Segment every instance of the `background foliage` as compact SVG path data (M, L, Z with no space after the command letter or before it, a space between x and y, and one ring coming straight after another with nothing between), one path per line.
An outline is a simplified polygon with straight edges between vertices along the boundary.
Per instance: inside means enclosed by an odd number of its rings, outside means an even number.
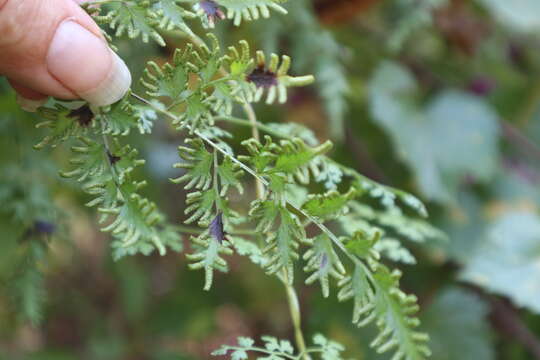
M501 0L292 1L278 4L289 14L273 9L269 18L250 23L233 9L237 1L221 0L220 5L232 7L231 19L195 18L198 8L187 13L167 12L169 20L150 28L145 21L133 23L119 7L100 21L112 22L111 32L155 40L145 43L121 37L115 43L137 78L143 76L147 85L135 84L134 92L142 93L160 81L158 70L165 61L174 62L174 47L186 47L185 33L214 25L220 44L238 44L239 38L266 52L287 53L293 58L291 74L314 74L317 80L312 86L290 90L285 106L256 105L259 120L277 132L295 134L311 147L331 138L336 144L329 155L372 179L417 195L427 204L431 222L447 234L447 240L422 222L373 209L373 200L352 201L349 206L353 210L334 221L349 232L370 227L363 224L375 221L388 230L376 247L392 267L403 269L402 287L419 298L423 331L429 332L433 359L540 359L540 228L539 207L540 75L539 6L534 0L509 2ZM187 193L167 180L187 175L204 180L213 161L212 154L194 153L193 157L209 157L208 169L185 168L191 159L184 158L179 169L177 145L183 141L182 135L146 107L133 108L141 120L126 139L132 147L111 143L113 157L147 160L134 168L117 165L125 191L157 202L162 211L149 229L142 221L138 230L150 240L132 251L152 255L129 257L118 244L134 234L123 230L121 220L112 227L114 241L96 225L100 215L117 214L113 211L97 213L83 206L97 196L101 208L131 209L128 204L108 204L103 191L112 182L104 169L98 187L82 172L61 173L81 184L59 177L58 169L81 169L66 145L38 152L33 149L46 132L33 126L48 117L25 114L16 107L13 94L3 81L0 86L0 222L3 235L0 247L0 359L205 359L223 344L235 345L238 335L256 339L268 334L291 340L293 336L283 290L276 278L266 277L245 258L236 255L228 260L229 275L214 274L212 292L202 292L203 274L187 270L187 264L197 262L173 251L160 258L152 231L167 232L165 245L175 250L193 247L182 228L166 228L190 217L182 206ZM325 299L315 286L305 286L301 278L294 278L300 294L305 334L322 333L346 346L345 358L382 359L368 347L374 328L358 329L350 323L350 304L340 304L332 297ZM229 200L248 207L247 197L254 198L254 186L236 189L234 179L238 170L220 159L221 183L230 183ZM313 196L303 209L320 218L337 213L332 206ZM112 109L110 134L125 133L122 104ZM249 137L249 128L225 126L235 136L227 141L235 151L241 148L240 140ZM263 262L262 256L241 239L234 241L237 253L249 254L252 262ZM184 98L177 87L159 94L193 106L195 97ZM331 359L341 352L340 346L315 338ZM322 183L330 191L339 181L330 166ZM198 69L200 77L190 79L203 85L211 80L209 68ZM77 144L75 159L93 153L85 142ZM297 189L287 196L301 206L307 193ZM325 239L315 237L313 251L323 251ZM150 55L156 65L143 75L143 65ZM74 117L70 109L60 108L52 115L61 116ZM162 0L159 11L170 11L175 2ZM313 133L285 124L293 121L313 129ZM55 123L58 139L71 130ZM132 184L141 178L150 181L143 189ZM289 344L279 343L275 347L287 354ZM192 117L201 123L213 120L206 117ZM352 241L348 249L362 253ZM397 239L408 238L405 249ZM282 223L295 220L282 214ZM311 272L309 256L306 252L307 270ZM74 115L84 121L84 112ZM315 276L324 288L325 280ZM245 338L242 346L252 346Z

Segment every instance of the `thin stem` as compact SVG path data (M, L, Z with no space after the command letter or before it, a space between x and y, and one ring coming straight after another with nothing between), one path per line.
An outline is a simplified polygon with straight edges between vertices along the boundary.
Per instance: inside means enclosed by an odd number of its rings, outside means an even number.
M215 117L215 120L220 121L224 121L233 124L249 127L253 126L249 119L248 120L231 116L222 116L224 115ZM287 138L288 136L264 124L257 122L255 125L257 129L263 131L268 134L272 135L279 138Z
M202 234L205 230L198 228L188 226L180 225L172 225L172 228L177 231L187 234L198 235ZM247 230L237 229L229 234L233 235L254 236L258 235L260 233L255 232L252 230Z
M278 355L285 358L293 360L297 360L299 358L296 356L285 353L280 352L270 351L266 349L258 347L243 347L231 346L227 346L227 349L232 350L241 350L245 351L258 352L263 354L272 355Z
M215 193L216 199L220 197L218 178L218 154L216 150L214 148L213 157L213 186ZM214 204L216 209L216 215L218 215L220 210L218 204L217 200Z
M310 356L307 354L306 345L303 333L301 327L301 317L300 306L297 294L294 287L290 283L288 278L287 271L284 269L282 272L283 279L282 280L286 290L288 303L295 334L295 339L301 358L305 360L309 360Z
M282 281L286 289L288 304L294 329L296 343L300 354L305 354L301 357L306 360L310 359L309 355L306 354L306 346L304 336L301 327L301 317L300 306L297 294L288 277L287 270L283 268L282 273ZM247 101L243 105L243 109L248 117L252 132L252 137L258 141L260 140L259 130L257 126L258 122L252 106ZM256 184L257 198L260 199L264 198L264 186L258 176L256 179Z
M250 103L245 102L243 105L243 109L248 117L252 132L252 137L258 141L260 141L260 137L259 130L257 126L258 122L254 111ZM264 198L264 187L261 181L256 177L256 188L257 198L260 199Z

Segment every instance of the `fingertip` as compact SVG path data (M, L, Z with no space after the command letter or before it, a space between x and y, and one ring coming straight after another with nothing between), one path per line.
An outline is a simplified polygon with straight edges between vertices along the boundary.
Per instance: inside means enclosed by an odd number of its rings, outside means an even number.
M75 21L67 20L59 26L49 48L47 56L47 66L50 73L61 83L83 99L96 106L104 106L114 103L123 97L131 85L131 75L125 63L110 49L105 41L97 37Z
M129 70L124 62L117 54L110 50L112 57L112 62L110 70L104 80L96 87L88 91L78 93L80 96L91 104L97 106L106 106L114 103L120 100L128 91L131 86L132 78Z
M16 101L19 106L24 110L28 112L35 112L38 108L42 106L47 102L48 98L47 96L43 94L25 86L20 84L12 79L8 79L8 81L16 93Z
M27 112L35 112L42 106L47 102L48 99L49 98L45 97L41 99L31 99L23 97L21 94L17 93L16 96L16 101L18 105L19 105L21 109Z

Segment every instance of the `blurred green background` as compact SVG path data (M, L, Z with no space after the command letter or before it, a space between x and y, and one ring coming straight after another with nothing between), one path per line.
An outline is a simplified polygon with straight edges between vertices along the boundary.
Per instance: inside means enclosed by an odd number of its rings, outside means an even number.
M431 222L449 234L447 243L407 244L417 259L417 265L396 265L404 270L403 289L420 297L422 328L430 334L434 360L517 360L540 359L540 121L540 2L536 0L315 0L291 0L283 5L290 13L235 27L228 21L219 22L214 31L225 45L247 38L252 47L292 55L294 74L313 73L317 79L315 85L292 92L288 103L282 107L256 106L260 122L299 122L311 128L320 140L331 139L336 143L332 156L375 180L414 193L427 203ZM241 335L256 337L265 334L293 338L285 294L277 279L268 277L246 259L234 256L229 275L218 274L212 292L202 292L202 273L188 271L183 254L140 256L112 262L106 236L98 230L95 213L83 207L86 199L74 182L59 178L58 170L67 167L68 147L38 152L31 148L44 133L34 127L39 117L18 110L14 95L4 80L0 82L0 359L57 360L79 359L166 360L210 359L209 352ZM178 223L183 217L184 192L168 182L182 138L163 121L156 121L152 137L133 134L128 141L137 146L147 161L140 175L152 181L144 190ZM298 279L295 284L300 293L305 334L323 333L347 346L346 358L386 359L368 350L371 329L357 329L350 324L350 304L322 298L318 289L307 287ZM147 59L165 62L176 47L184 46L185 40L165 33L170 46L163 48L135 41L120 40L116 43L137 79ZM229 127L236 136L234 146L249 135L248 129ZM28 231L36 231L45 239L41 242L23 243Z

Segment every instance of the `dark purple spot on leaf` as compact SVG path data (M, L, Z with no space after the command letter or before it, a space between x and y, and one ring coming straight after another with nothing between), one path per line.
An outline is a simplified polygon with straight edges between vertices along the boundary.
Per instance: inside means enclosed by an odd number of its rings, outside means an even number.
M56 226L52 223L45 221L40 220L36 220L34 223L33 228L33 232L37 234L51 235L51 234L55 232L56 228Z
M490 78L483 76L482 77L478 77L474 79L469 83L468 88L469 91L479 96L484 96L488 95L495 89L496 85L494 81Z
M212 221L209 226L209 231L212 237L216 240L221 244L225 238L225 234L223 226L222 214L220 211Z
M320 267L321 270L325 269L328 264L328 256L326 254L322 254L321 258Z
M204 0L199 2L199 4L200 8L204 11L208 18L210 22L214 22L216 18L219 19L224 19L225 15L217 3L211 0Z
M88 127L91 123L94 117L94 115L90 109L89 106L85 105L77 109L72 110L68 115L68 117L75 119L79 124L80 126L84 127Z
M512 64L521 71L526 72L528 71L530 67L527 59L527 55L524 47L522 44L515 42L511 42L508 48L508 57Z
M264 66L259 66L252 71L248 76L247 74L247 80L253 83L258 87L269 88L273 86L277 85L277 79L276 74L270 71L265 69Z
M52 223L46 221L40 220L35 220L31 227L24 233L23 238L25 240L31 237L36 236L43 236L52 235L56 230L56 226Z
M121 161L121 157L117 156L113 154L108 151L107 150L107 154L110 164L113 165L119 161L120 159Z

